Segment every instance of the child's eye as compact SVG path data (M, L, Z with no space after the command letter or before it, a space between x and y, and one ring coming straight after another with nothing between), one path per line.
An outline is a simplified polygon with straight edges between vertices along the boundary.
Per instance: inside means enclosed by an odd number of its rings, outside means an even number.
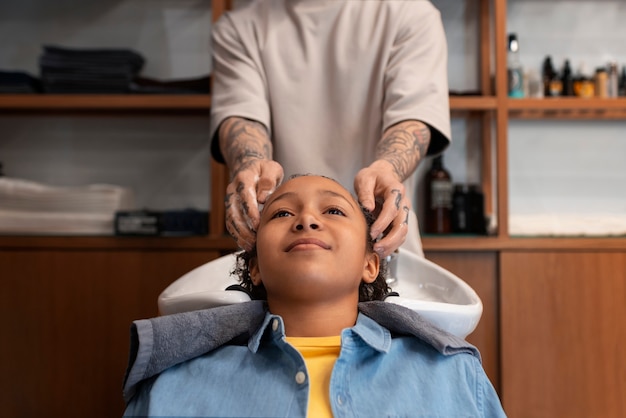
M332 215L336 215L345 216L345 214L341 209L335 208L331 208L327 210L327 213Z
M291 216L291 213L285 210L279 210L271 217L273 218L271 219L284 217Z

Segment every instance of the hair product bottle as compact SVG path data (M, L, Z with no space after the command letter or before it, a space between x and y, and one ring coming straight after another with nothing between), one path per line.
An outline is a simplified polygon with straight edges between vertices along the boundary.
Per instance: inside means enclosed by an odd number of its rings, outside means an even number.
M618 90L619 96L626 96L626 65L622 66L622 71L620 76Z
M443 165L443 156L440 155L434 158L430 170L426 173L425 190L425 210L424 229L426 233L439 234L449 233L452 231L451 224L451 217L453 186L452 179L450 174Z
M508 83L508 96L514 98L520 98L524 97L524 82L523 69L519 57L519 43L516 34L512 33L508 37L507 69Z
M611 62L608 66L608 78L607 97L618 97L619 76L618 71L618 66L616 62Z
M606 69L602 67L596 69L595 80L595 97L606 98L608 94L608 77Z
M562 96L574 96L573 87L573 77L571 68L569 60L565 60L561 76Z
M557 76L555 69L552 62L551 56L546 56L543 63L542 69L542 73L544 88L544 96L547 97L559 96L561 92L561 83Z

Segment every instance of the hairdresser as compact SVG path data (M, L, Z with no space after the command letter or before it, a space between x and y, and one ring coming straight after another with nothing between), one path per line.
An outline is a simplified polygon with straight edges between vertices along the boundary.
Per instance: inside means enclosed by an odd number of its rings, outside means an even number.
M382 237L374 248L383 257L401 246L423 256L416 216L411 208L415 186L415 169L424 156L441 153L449 144L450 130L447 76L447 46L439 12L429 1L256 0L241 8L225 13L215 25L213 31L214 69L211 121L212 155L216 160L227 164L231 177L226 196L226 227L241 248L248 250L254 247L260 207L284 177L294 173L313 172L335 178L353 190L363 207L380 213L372 229L372 236Z

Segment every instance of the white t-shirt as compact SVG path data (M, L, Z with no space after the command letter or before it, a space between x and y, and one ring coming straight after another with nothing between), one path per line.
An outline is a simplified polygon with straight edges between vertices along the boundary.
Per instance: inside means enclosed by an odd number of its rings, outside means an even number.
M213 27L214 74L211 120L212 151L215 159L222 160L215 134L221 122L232 115L259 121L267 127L274 146L274 159L284 167L286 177L293 174L310 173L330 176L351 190L356 172L375 160L376 146L386 128L406 120L418 120L430 125L432 134L429 154L439 153L449 144L450 128L447 74L447 46L439 12L429 1L423 0L258 0L243 8L225 13ZM413 216L409 241L416 241L421 253L416 218ZM404 184L412 202L416 180L412 175Z

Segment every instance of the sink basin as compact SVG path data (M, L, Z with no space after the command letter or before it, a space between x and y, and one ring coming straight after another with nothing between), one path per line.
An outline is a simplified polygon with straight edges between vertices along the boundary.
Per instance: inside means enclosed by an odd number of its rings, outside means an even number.
M397 292L400 296L390 296L385 299L386 302L395 303L414 310L437 326L457 336L464 338L476 328L482 314L483 306L479 297L476 293L466 282L442 267L426 259L404 250L400 249L395 270L392 268L390 284L392 291Z
M432 262L404 250L400 249L391 271L390 284L392 291L397 292L400 296L390 296L384 301L398 304L414 310L439 327L459 337L464 338L475 329L482 314L482 302L474 290L466 283L455 275ZM244 302L251 300L245 292L233 290L223 290L238 282L229 274L235 263L235 254L230 254L207 263L187 273L175 281L162 292L158 299L159 310L161 314L171 314Z

